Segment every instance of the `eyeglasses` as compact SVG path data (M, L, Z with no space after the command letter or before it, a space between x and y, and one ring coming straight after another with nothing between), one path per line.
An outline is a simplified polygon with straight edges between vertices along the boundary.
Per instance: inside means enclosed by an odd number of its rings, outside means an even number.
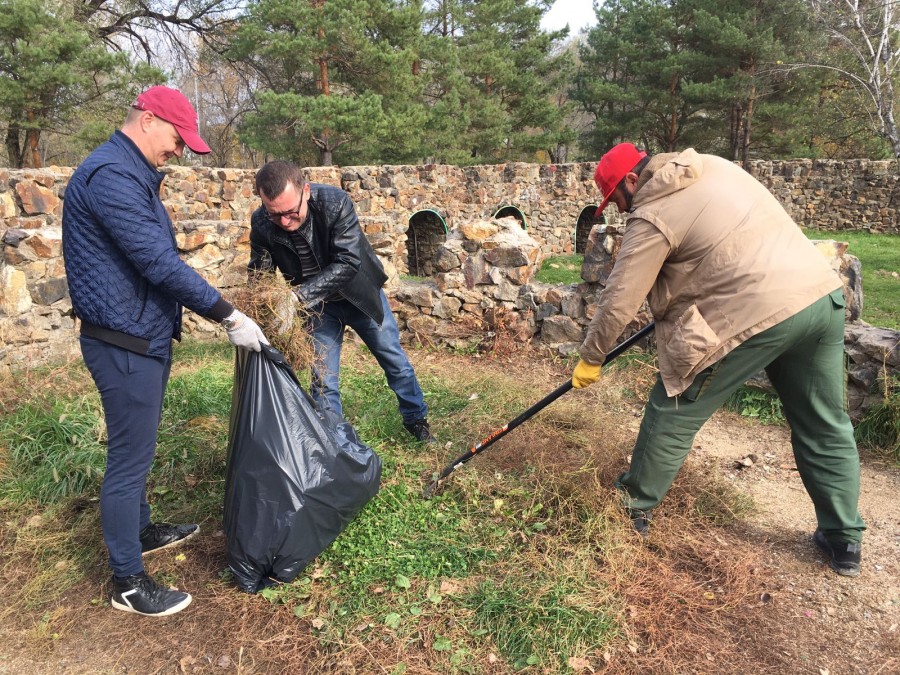
M277 224L281 223L282 218L287 218L291 220L299 220L299 215L303 207L304 201L303 193L301 193L301 199L296 209L282 212L273 213L266 210L267 215L270 220Z

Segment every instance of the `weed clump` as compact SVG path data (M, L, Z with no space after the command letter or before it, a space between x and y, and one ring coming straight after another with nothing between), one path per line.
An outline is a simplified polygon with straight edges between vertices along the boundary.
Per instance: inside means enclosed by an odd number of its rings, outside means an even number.
M869 409L861 419L855 431L857 442L887 457L895 462L900 462L900 381L895 380L885 385L885 392L883 400Z
M742 386L729 397L723 406L725 410L737 413L743 417L756 419L763 424L783 424L786 420L781 402L777 394L753 386Z
M308 321L314 316L314 312L293 299L291 289L281 274L273 272L256 272L246 286L233 289L229 295L232 303L258 324L272 346L280 351L295 370L305 370L313 365L315 358L313 343Z

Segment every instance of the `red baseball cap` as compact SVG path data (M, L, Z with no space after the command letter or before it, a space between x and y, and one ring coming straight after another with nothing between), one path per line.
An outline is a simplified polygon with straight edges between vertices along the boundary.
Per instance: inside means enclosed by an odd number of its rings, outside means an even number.
M647 154L630 143L622 143L615 146L600 158L594 176L594 182L605 197L595 213L595 217L600 217L608 203L617 185Z
M199 135L197 113L187 98L182 93L175 89L163 86L153 86L139 95L131 107L141 110L149 111L161 119L173 125L180 135L185 144L196 154L208 154L211 150Z

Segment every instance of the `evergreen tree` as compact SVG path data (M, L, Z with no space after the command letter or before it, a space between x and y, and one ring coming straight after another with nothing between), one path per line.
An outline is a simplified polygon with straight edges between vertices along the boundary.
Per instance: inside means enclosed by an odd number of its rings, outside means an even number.
M781 64L806 50L818 47L805 0L690 0L694 21L689 34L691 44L705 66L692 79L693 96L704 100L708 118L721 124L718 133L727 130L727 146L716 148L732 160L743 160L745 167L751 158L751 142L761 139L756 145L790 155L803 144L791 131L799 121L796 114L788 114L791 110L802 111L811 97L817 95L815 78L805 74L789 74ZM767 123L755 127L756 118Z
M540 21L550 4L544 0L533 2L525 0L466 0L459 4L461 33L457 38L461 66L472 91L469 116L471 124L466 137L470 145L472 161L485 162L517 160L534 161L537 152L546 150L569 138L564 122L564 111L554 102L555 78L569 55L554 48L568 34L568 29L547 33L540 28Z
M794 156L809 152L816 136L815 101L828 82L809 73L790 72L783 64L819 46L804 0L609 0L598 11L598 26L591 30L581 51L582 64L575 78L572 95L595 120L594 133L585 141L597 153L622 140L638 141L653 150L672 151L689 146L747 162L753 156L752 143L775 156Z
M41 137L47 131L62 130L77 114L85 114L85 107L111 93L124 91L133 98L141 84L161 76L157 70L132 65L124 53L109 53L83 24L75 21L71 4L30 0L7 0L0 16L0 111L6 128L5 143L9 164L15 167L42 166Z
M697 56L691 49L686 35L694 18L686 4L664 0L610 0L597 10L598 24L590 30L580 54L582 62L574 82L572 97L595 118L595 127L591 136L585 140L587 148L598 153L623 140L635 141L655 150L671 151L682 145L692 125L703 125L702 101L684 87L690 80Z
M330 165L340 151L349 163L364 163L378 156L387 147L384 155L397 162L418 155L420 140L416 131L425 119L415 97L415 39L419 18L417 3L395 3L388 0L261 0L250 7L230 41L229 58L246 61L258 73L260 88L255 97L256 110L245 118L241 137L251 145L274 155L304 163Z

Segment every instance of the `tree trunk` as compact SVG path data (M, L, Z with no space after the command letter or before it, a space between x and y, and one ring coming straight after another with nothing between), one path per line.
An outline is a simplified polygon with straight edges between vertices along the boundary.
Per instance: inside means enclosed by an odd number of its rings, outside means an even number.
M677 148L679 131L678 128L678 115L677 104L673 104L670 113L670 118L669 127L667 133L666 152L674 152ZM675 99L680 77L677 73L673 73L671 78L669 90L670 100Z
M26 133L26 145L31 161L30 168L42 168L42 162L39 147L40 129L29 129Z
M881 117L885 136L890 143L895 156L900 161L900 131L898 129L894 115L893 103L894 99L894 91L892 81L888 76L885 87L886 94L882 101L883 110L881 112ZM900 171L900 162L898 162L898 171Z
M20 169L23 168L24 151L20 144L19 135L20 137L20 127L11 120L7 130L6 141L6 145L9 163L11 167Z
M552 164L559 164L566 163L568 152L567 144L557 143L555 147L548 151Z
M750 172L750 161L749 154L751 134L752 118L754 111L756 92L756 88L754 84L751 88L751 93L747 103L745 112L741 148L741 154L742 166L746 172Z
M731 160L736 162L739 158L739 152L741 133L741 124L743 116L742 111L742 107L736 102L732 102L730 120L730 138Z

